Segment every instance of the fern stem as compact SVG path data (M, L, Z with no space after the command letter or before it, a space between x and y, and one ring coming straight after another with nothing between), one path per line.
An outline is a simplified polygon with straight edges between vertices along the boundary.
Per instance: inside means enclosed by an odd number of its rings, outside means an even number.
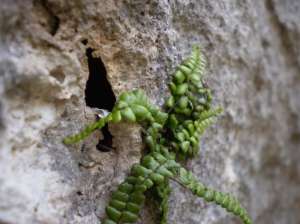
M87 126L79 133L72 136L67 136L69 137L64 138L63 143L67 145L69 144L73 144L78 142L84 139L89 136L92 132L105 126L105 124L111 120L111 114L108 115L91 124Z

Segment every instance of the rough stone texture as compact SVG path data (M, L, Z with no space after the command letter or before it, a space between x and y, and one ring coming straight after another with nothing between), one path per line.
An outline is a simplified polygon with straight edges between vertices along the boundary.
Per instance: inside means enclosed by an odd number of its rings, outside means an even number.
M216 104L223 105L225 112L217 124L206 132L201 144L201 156L186 164L202 181L215 188L235 194L249 211L255 223L300 224L300 121L299 117L300 105L300 0L230 0L212 1L206 0L148 1L78 0L74 1L60 0L2 0L0 6L0 176L0 223L82 223L100 223L99 217L103 217L104 207L111 192L125 176L130 166L140 158L142 146L138 127L125 124L110 126L116 149L110 152L100 152L95 147L99 138L99 132L78 145L66 147L61 142L63 137L79 130L91 120L84 98L84 90L89 74L85 52L88 47L94 49L94 55L101 58L106 68L108 77L116 95L123 91L138 88L144 89L153 101L160 105L168 94L166 85L175 66L190 51L193 44L201 44L208 61L207 82L213 90ZM202 224L240 223L215 205L205 203L174 183L174 190L170 202L170 223ZM140 223L155 223L155 213L152 206L147 204Z

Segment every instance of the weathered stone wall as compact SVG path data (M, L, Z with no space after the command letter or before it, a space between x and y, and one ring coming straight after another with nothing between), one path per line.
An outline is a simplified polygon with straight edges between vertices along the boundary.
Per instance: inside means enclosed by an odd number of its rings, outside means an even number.
M153 101L160 105L167 94L167 83L176 64L189 53L193 44L201 44L208 62L207 83L213 89L215 103L223 106L225 111L217 123L206 132L201 144L201 156L186 164L203 182L215 188L235 194L249 211L256 224L298 224L300 220L300 114L300 0L224 0L220 1L198 0L162 0L158 1L102 0L34 0L2 0L0 4L0 204L0 223L46 223L53 224L64 223L99 224L99 217L103 217L104 207L111 192L125 176L130 166L140 158L142 146L138 127L125 124L110 126L115 149L109 152L98 151L96 147L99 137L99 132L82 143L67 147L61 143L63 137L77 131L93 119L85 101L85 87L90 73L102 59L108 78L116 97L123 91L138 88L144 89ZM170 223L201 224L240 223L215 205L204 203L173 182L174 189L170 202ZM153 205L147 203L140 222L145 224L156 223ZM106 92L100 89L95 91L94 100L105 100ZM96 63L88 63L87 48L92 52ZM99 75L104 76L104 69Z

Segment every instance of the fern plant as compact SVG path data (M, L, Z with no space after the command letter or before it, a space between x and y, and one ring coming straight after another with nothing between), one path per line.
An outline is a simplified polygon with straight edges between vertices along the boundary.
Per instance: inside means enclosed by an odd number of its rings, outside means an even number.
M161 218L159 223L163 224L167 223L168 205L168 200L171 190L169 183L170 180L176 181L186 188L190 189L192 193L208 202L213 202L221 206L231 213L239 217L244 224L248 224L252 223L246 211L235 198L225 193L219 192L208 187L196 179L194 175L183 167L178 161L186 159L197 155L199 147L199 138L203 133L205 129L215 121L217 116L222 110L219 108L211 108L211 104L212 98L210 90L203 82L203 74L205 66L205 61L198 47L194 47L191 56L185 60L176 70L169 85L170 92L170 96L165 103L165 112L161 111L158 107L152 104L142 90L135 90L121 94L111 113L94 123L88 126L78 134L64 138L64 144L70 144L78 142L84 139L97 129L101 128L106 124L110 122L117 123L123 121L137 123L143 127L144 133L143 139L146 144L146 152L139 164L135 164L131 169L129 176L119 186L116 191L112 193L111 199L106 208L106 217L102 223L107 224L132 223L137 221L141 209L145 200L145 194L147 190L152 189L156 191L159 198Z

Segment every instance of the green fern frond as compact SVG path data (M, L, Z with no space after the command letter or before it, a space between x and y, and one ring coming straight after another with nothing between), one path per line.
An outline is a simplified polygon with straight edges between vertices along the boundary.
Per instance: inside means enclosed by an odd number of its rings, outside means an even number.
M169 181L167 180L164 182L166 183L156 186L157 191L160 198L160 212L161 216L160 220L160 224L167 224L168 212L169 208L168 206L168 202L171 191L171 189L169 185Z
M169 184L170 178L175 179L188 188L196 195L203 198L207 201L212 201L220 205L230 212L240 217L245 224L251 224L251 221L246 212L239 204L236 199L227 194L222 193L206 187L195 179L192 173L187 171L177 163L175 159L181 158L185 159L196 155L199 149L199 139L203 133L215 120L222 110L219 108L211 109L211 104L212 98L210 89L202 82L206 62L198 47L194 47L191 56L182 63L177 69L173 76L172 81L169 86L171 95L165 104L167 108L168 113L162 112L157 106L153 105L142 90L134 90L129 92L125 92L120 95L111 113L105 117L89 125L80 133L64 139L64 144L69 144L78 142L89 136L92 132L110 122L116 123L124 121L141 124L144 136L143 139L148 150L145 156L143 156L140 163L133 166L129 175L125 180L112 195L111 199L106 209L107 218L104 220L104 224L109 224L132 223L136 222L145 199L145 192L153 186L157 192L160 199L161 224L167 224L168 204L169 195L171 190Z
M117 123L122 121L135 122L142 124L142 122L147 122L151 124L154 129L162 128L168 116L166 113L161 112L158 108L151 104L145 94L140 90L133 90L135 91L127 92L121 94L118 101L110 114L91 124L87 126L84 130L79 133L75 135L64 138L63 143L66 144L71 144L76 143L84 139L89 136L92 132L105 126L109 122Z
M220 109L210 109L211 96L210 91L206 86L205 88L202 79L206 63L204 58L200 51L199 47L194 47L191 56L180 65L173 76L173 80L170 84L171 95L165 104L170 112L166 128L172 130L173 136L170 140L172 149L181 157L193 156L197 154L199 146L199 135L203 134L203 132L212 122L214 117L220 113Z
M137 221L139 212L142 206L145 199L145 191L152 187L154 185L160 186L165 184L167 179L174 176L174 170L178 169L179 165L173 160L171 160L161 154L157 152L155 152L145 156L140 164L136 164L132 167L130 176L124 181L112 195L112 199L106 209L107 219L104 220L104 223L133 223ZM163 202L163 208L166 212L166 202Z
M192 191L192 193L202 198L206 201L209 202L213 202L221 206L227 210L228 212L232 213L237 216L240 217L244 224L250 224L252 223L250 218L246 211L234 197L226 193L219 192L213 189L209 188L205 186L195 178L195 177L192 173L181 167L179 170L178 175L178 179L181 184Z

